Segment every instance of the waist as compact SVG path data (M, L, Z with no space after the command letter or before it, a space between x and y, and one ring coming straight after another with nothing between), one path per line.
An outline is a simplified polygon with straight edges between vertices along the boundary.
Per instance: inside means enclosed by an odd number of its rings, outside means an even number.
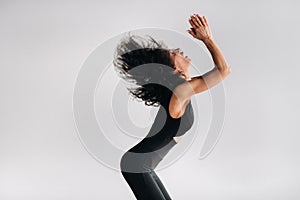
M147 140L143 140L139 143L130 149L129 151L137 153L149 153L153 152L153 153L161 158L162 158L177 144L175 140L174 140L172 136L171 138L163 140L164 141Z

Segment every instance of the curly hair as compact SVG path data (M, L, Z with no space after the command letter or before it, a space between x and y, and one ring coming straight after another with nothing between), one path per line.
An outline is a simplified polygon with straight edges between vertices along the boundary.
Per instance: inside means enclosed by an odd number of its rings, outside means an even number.
M127 88L132 95L136 98L142 99L147 106L158 106L167 101L169 95L174 90L176 86L186 81L184 78L180 77L180 73L174 73L174 63L170 56L168 47L161 41L157 41L150 36L149 39L143 38L138 35L126 35L117 46L115 50L115 56L113 62L114 67L120 77L129 83L133 83L138 87Z

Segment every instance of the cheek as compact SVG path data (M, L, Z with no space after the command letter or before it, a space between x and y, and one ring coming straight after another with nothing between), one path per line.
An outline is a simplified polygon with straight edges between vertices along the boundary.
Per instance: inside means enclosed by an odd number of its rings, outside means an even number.
M183 58L180 58L178 59L180 64L182 65L186 64L187 60Z
M188 67L190 64L190 60L188 59L183 59L182 62L184 65Z

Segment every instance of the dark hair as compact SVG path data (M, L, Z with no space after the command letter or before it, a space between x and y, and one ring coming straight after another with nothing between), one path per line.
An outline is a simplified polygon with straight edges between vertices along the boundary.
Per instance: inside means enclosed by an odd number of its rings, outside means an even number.
M174 90L176 86L186 81L184 78L180 77L180 73L174 73L174 63L170 56L169 51L164 43L160 41L158 42L150 36L148 40L139 36L130 34L123 38L116 48L115 53L115 57L113 62L114 66L120 77L130 83L133 83L139 87L127 88L133 96L145 101L145 105L150 105L157 106L167 101L169 93Z

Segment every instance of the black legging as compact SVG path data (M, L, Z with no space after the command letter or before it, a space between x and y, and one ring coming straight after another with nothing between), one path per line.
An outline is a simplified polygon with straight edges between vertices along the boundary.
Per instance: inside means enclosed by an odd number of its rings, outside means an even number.
M151 152L147 147L140 143L126 152L122 157L120 162L121 170L122 175L130 187L135 196L137 200L170 200L172 199L168 193L162 182L154 170L159 163L172 147L177 143L173 139L163 148L159 149L159 151L155 151Z

